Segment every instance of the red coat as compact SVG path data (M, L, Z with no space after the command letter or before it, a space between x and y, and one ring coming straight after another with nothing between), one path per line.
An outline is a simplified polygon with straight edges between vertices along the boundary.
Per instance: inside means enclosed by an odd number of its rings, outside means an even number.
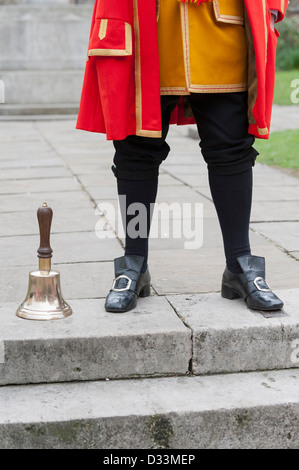
M94 132L105 133L108 140L122 140L128 135L136 135L150 137L161 137L161 124L159 66L156 13L156 0L96 0L92 20L86 67L76 128ZM248 19L245 23L249 40L249 98L248 103L249 133L261 138L268 138L270 125L274 87L276 45L278 33L271 30L269 9L279 10L278 22L284 17L288 0L244 0ZM182 99L170 118L172 123L182 124L195 123L192 118L184 118Z

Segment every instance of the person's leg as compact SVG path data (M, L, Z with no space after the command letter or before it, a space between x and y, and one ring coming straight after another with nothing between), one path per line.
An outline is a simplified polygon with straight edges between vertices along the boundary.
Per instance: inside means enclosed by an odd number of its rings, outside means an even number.
M249 235L249 228L251 207L252 195L252 167L241 173L222 175L209 172L209 183L212 196L217 213L222 233L227 268L234 273L240 273L241 269L238 262L238 257L251 254Z
M158 186L158 176L160 164L166 159L170 149L165 140L169 129L169 122L171 113L179 100L179 96L161 96L161 102L162 124L162 138L151 138L135 136L129 136L125 139L121 141L114 141L115 153L113 170L117 180L117 186L120 203L120 207L125 234L125 255L139 255L144 257L142 272L146 272L148 253L148 239L150 228L153 204L155 203ZM142 221L142 213L138 219L139 223L138 230L133 230L131 222L138 213L137 204L141 204L147 216ZM136 204L136 211L132 204ZM132 210L128 210L131 205ZM141 235L136 236L137 232Z
M252 193L252 169L257 153L253 147L254 137L248 134L247 105L247 93L227 93L225 94L191 94L190 102L197 124L200 137L200 145L203 156L208 165L209 182L211 193L221 228L227 267L232 272L241 272L237 257L250 254L249 227Z
M114 164L112 169L117 179L117 187L119 198L121 214L125 233L125 256L115 260L115 276L125 273L136 282L134 295L131 291L110 291L106 300L106 310L117 312L130 310L135 307L138 295L149 295L148 283L150 279L147 267L148 255L148 242L152 213L157 193L159 168L162 161L166 159L170 149L165 140L168 132L170 116L178 101L180 96L161 96L162 125L162 138L152 138L136 136L129 136L123 140L113 142L115 149ZM122 277L117 283L117 289L127 288L127 280Z
M117 179L117 188L119 197L120 209L122 217L122 221L125 231L125 255L138 255L144 258L141 274L145 272L147 268L148 252L148 240L151 222L153 206L155 202L158 188L158 176L147 180L135 180ZM137 226L134 222L134 218L136 218ZM140 211L137 210L140 203Z
M191 95L189 99L197 124L199 133L201 150L208 167L210 189L217 213L221 229L226 260L226 268L223 275L222 284L222 296L229 299L243 297L250 308L265 310L274 310L282 308L283 304L279 298L269 289L265 281L265 265L264 258L251 255L249 236L249 227L252 197L252 168L258 153L253 147L254 137L248 133L247 102L247 93L210 94L203 94Z

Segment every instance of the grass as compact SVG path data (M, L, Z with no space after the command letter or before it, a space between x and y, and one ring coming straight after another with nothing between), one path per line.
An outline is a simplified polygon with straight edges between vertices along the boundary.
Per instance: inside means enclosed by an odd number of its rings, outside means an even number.
M275 84L274 103L280 105L291 105L296 104L291 101L291 95L298 100L299 98L299 68L294 70L284 71L276 71L275 78ZM295 80L298 80L295 87L291 87L291 83Z
M270 134L269 140L256 139L254 146L260 154L257 159L257 162L268 165L295 170L296 174L299 175L299 130L289 130L285 131L274 132Z
M256 139L254 147L257 149L260 154L257 159L257 162L271 166L278 167L299 177L299 122L298 125L298 130L289 130L270 133L270 140ZM274 99L274 103L278 105L297 105L299 108L299 104L293 103L291 99L291 93L299 102L299 70L284 71L276 71L276 79ZM297 79L296 87L291 87L291 83Z

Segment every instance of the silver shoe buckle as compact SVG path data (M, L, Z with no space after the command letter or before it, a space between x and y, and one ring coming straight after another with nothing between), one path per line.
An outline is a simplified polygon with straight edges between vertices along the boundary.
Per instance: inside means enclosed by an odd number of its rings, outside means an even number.
M268 286L268 288L261 288L258 284L258 282L262 281L268 285L267 283L266 282L262 277L256 277L253 282L256 288L260 291L267 292L271 292L271 290Z
M120 275L114 279L113 284L111 290L117 292L119 292L129 290L132 283L132 281L128 276L124 275ZM128 283L126 287L122 288L115 288L115 282L122 278L124 278L128 280Z

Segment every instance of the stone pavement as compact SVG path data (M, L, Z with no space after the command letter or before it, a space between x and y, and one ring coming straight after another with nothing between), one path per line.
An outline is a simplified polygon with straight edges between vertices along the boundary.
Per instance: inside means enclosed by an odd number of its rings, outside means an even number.
M284 312L270 316L248 310L242 300L230 301L222 299L219 292L224 262L221 234L208 187L206 167L198 150L198 142L190 137L188 127L171 127L168 141L172 150L161 170L158 196L157 233L150 241L150 269L152 277L152 296L139 300L136 310L122 315L107 314L104 310L104 300L113 280L113 259L123 254L123 239L117 214L115 180L110 169L113 153L112 144L101 135L75 130L75 119L1 120L0 125L0 301L1 330L0 339L0 385L7 385L0 390L0 436L3 447L81 447L126 448L171 446L175 448L218 447L298 447L298 422L295 418L299 402L297 379L299 336L299 178L257 163L254 172L254 199L251 223L252 253L266 258L267 280L285 302ZM73 307L73 315L67 319L45 322L22 320L14 314L26 295L29 271L37 269L39 238L36 210L45 200L53 210L51 244L53 251L52 268L60 271L63 297ZM173 436L167 444L154 439L149 416L154 417L154 425L159 427L161 415L171 424ZM192 437L190 432L204 417L218 421L219 435L209 441L212 424L204 437ZM109 415L110 431L95 437L97 429ZM125 405L109 403L109 390L116 396L123 394ZM273 433L278 415L277 442L271 441L267 435L267 425ZM253 418L246 429L234 428L236 420L247 421L248 415ZM174 238L168 217L186 237ZM72 394L75 404L68 407L63 401L63 393ZM177 387L168 403L162 396L163 386L169 395L173 387ZM258 387L262 394L246 401L246 387L255 396ZM73 440L62 437L66 420ZM52 418L51 410L64 405L66 410ZM37 401L34 416L27 411L32 399ZM142 410L142 397L148 386L147 406ZM98 392L106 404L99 409L96 399ZM186 249L186 242L199 242L200 247ZM12 396L16 398L14 411L7 411ZM285 406L289 409L288 428L282 411ZM203 233L202 241L194 238L194 228ZM184 393L196 408L181 402ZM259 413L264 413L259 428L254 420ZM84 403L79 411L73 412L80 397ZM144 435L131 435L136 425ZM233 426L229 436L222 435L227 426ZM195 208L203 208L203 219L195 212ZM78 420L84 420L86 427L78 429ZM113 439L121 429L123 440ZM172 419L172 413L179 413L180 419ZM239 373L241 382L234 376Z
M116 184L110 169L113 153L112 143L106 141L104 136L76 130L74 120L41 120L37 121L0 122L0 163L1 167L0 210L0 230L1 270L9 286L1 294L1 301L20 301L26 288L26 272L36 266L36 251L38 247L36 210L45 199L54 211L52 227L53 263L62 270L64 292L67 298L97 298L105 296L110 285L112 276L112 259L123 254L123 238L119 237L113 238L110 225L106 234L100 231L96 237L95 229L101 229L104 216L100 212L106 210L109 219L109 206L114 205L117 214ZM155 226L157 230L150 242L150 263L154 293L158 295L213 292L219 292L221 275L224 267L224 258L219 226L208 186L206 167L198 150L197 140L188 138L188 128L172 126L168 141L172 150L161 170L157 203L182 204L169 214L175 219L184 218L186 237L174 238L171 232L172 227ZM258 163L254 170L254 198L251 222L251 240L253 253L267 257L267 280L274 289L295 288L299 286L299 217L298 212L299 190L299 179ZM192 228L203 228L203 241L200 249L184 249L185 243L192 240ZM192 218L195 214L195 203L201 203L203 210L203 224L194 222L189 227L187 210L189 205ZM113 212L108 221L112 228L121 229L120 221L113 221ZM175 226L180 230L180 222ZM160 209L163 217L163 205Z

